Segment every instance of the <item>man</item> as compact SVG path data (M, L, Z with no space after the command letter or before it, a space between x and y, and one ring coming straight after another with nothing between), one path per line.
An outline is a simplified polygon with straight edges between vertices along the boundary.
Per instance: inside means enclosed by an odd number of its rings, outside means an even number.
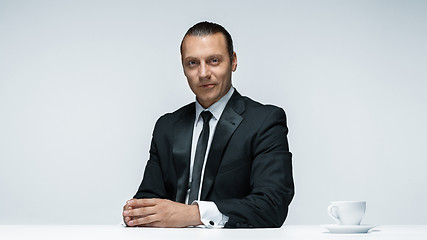
M201 22L189 29L181 42L181 57L183 69L189 85L196 96L196 101L161 117L155 125L150 151L150 158L147 163L142 183L133 199L128 200L123 210L124 220L127 226L180 227L203 225L207 227L280 227L285 220L294 192L292 173L291 154L288 149L286 118L284 111L280 108L261 104L239 94L232 86L231 77L237 66L237 58L230 34L221 26L215 23Z

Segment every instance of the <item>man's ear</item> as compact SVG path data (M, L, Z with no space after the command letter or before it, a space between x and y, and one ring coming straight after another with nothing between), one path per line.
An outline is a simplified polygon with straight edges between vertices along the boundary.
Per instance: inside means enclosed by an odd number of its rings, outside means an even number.
M237 67L237 57L236 52L233 52L232 58L231 60L232 70L233 72L236 71Z

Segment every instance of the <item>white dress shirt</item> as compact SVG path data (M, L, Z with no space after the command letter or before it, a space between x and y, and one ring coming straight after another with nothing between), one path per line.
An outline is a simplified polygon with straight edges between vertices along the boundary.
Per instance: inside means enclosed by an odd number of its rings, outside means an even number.
M210 132L206 152L202 169L201 178L200 184L202 185L203 181L206 163L210 148L217 124L227 104L231 97L234 92L234 88L232 86L226 95L206 109L202 106L196 101L196 117L193 132L191 153L190 166L189 182L188 186L191 186L192 175L195 155L196 148L199 137L203 128L203 120L200 114L203 111L207 110L211 112L213 116L209 122ZM200 216L202 222L206 227L211 228L219 228L224 227L229 218L221 213L218 209L215 203L210 201L200 201L196 200L191 204L196 204L199 206ZM190 189L188 187L185 202L188 203ZM202 190L200 186L197 200L200 199L200 195Z

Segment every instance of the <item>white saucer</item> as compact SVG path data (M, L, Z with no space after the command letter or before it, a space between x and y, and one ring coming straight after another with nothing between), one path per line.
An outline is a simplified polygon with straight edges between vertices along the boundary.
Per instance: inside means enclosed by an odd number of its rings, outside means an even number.
M333 224L329 225L323 225L323 227L324 227L330 231L332 233L344 233L348 234L355 233L366 233L371 229L375 227L377 225L360 224L362 225L342 225Z

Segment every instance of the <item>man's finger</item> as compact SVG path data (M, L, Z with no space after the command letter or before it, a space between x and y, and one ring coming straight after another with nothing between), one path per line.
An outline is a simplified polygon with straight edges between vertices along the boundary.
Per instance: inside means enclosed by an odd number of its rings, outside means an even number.
M126 202L126 203L123 208L123 210L125 210L129 208L129 202L135 199L131 199L127 201Z
M151 225L156 222L160 220L158 216L159 215L153 214L155 215L150 215L136 219L133 219L130 221L128 223L129 226L146 226Z
M124 220L125 224L128 225L128 222L132 220L132 218L130 217L125 217Z
M154 207L139 207L141 208L130 209L123 211L123 216L126 217L145 217L143 216L151 215L156 213Z
M156 205L159 200L160 199L132 199L127 202L127 206L134 208L147 207Z

